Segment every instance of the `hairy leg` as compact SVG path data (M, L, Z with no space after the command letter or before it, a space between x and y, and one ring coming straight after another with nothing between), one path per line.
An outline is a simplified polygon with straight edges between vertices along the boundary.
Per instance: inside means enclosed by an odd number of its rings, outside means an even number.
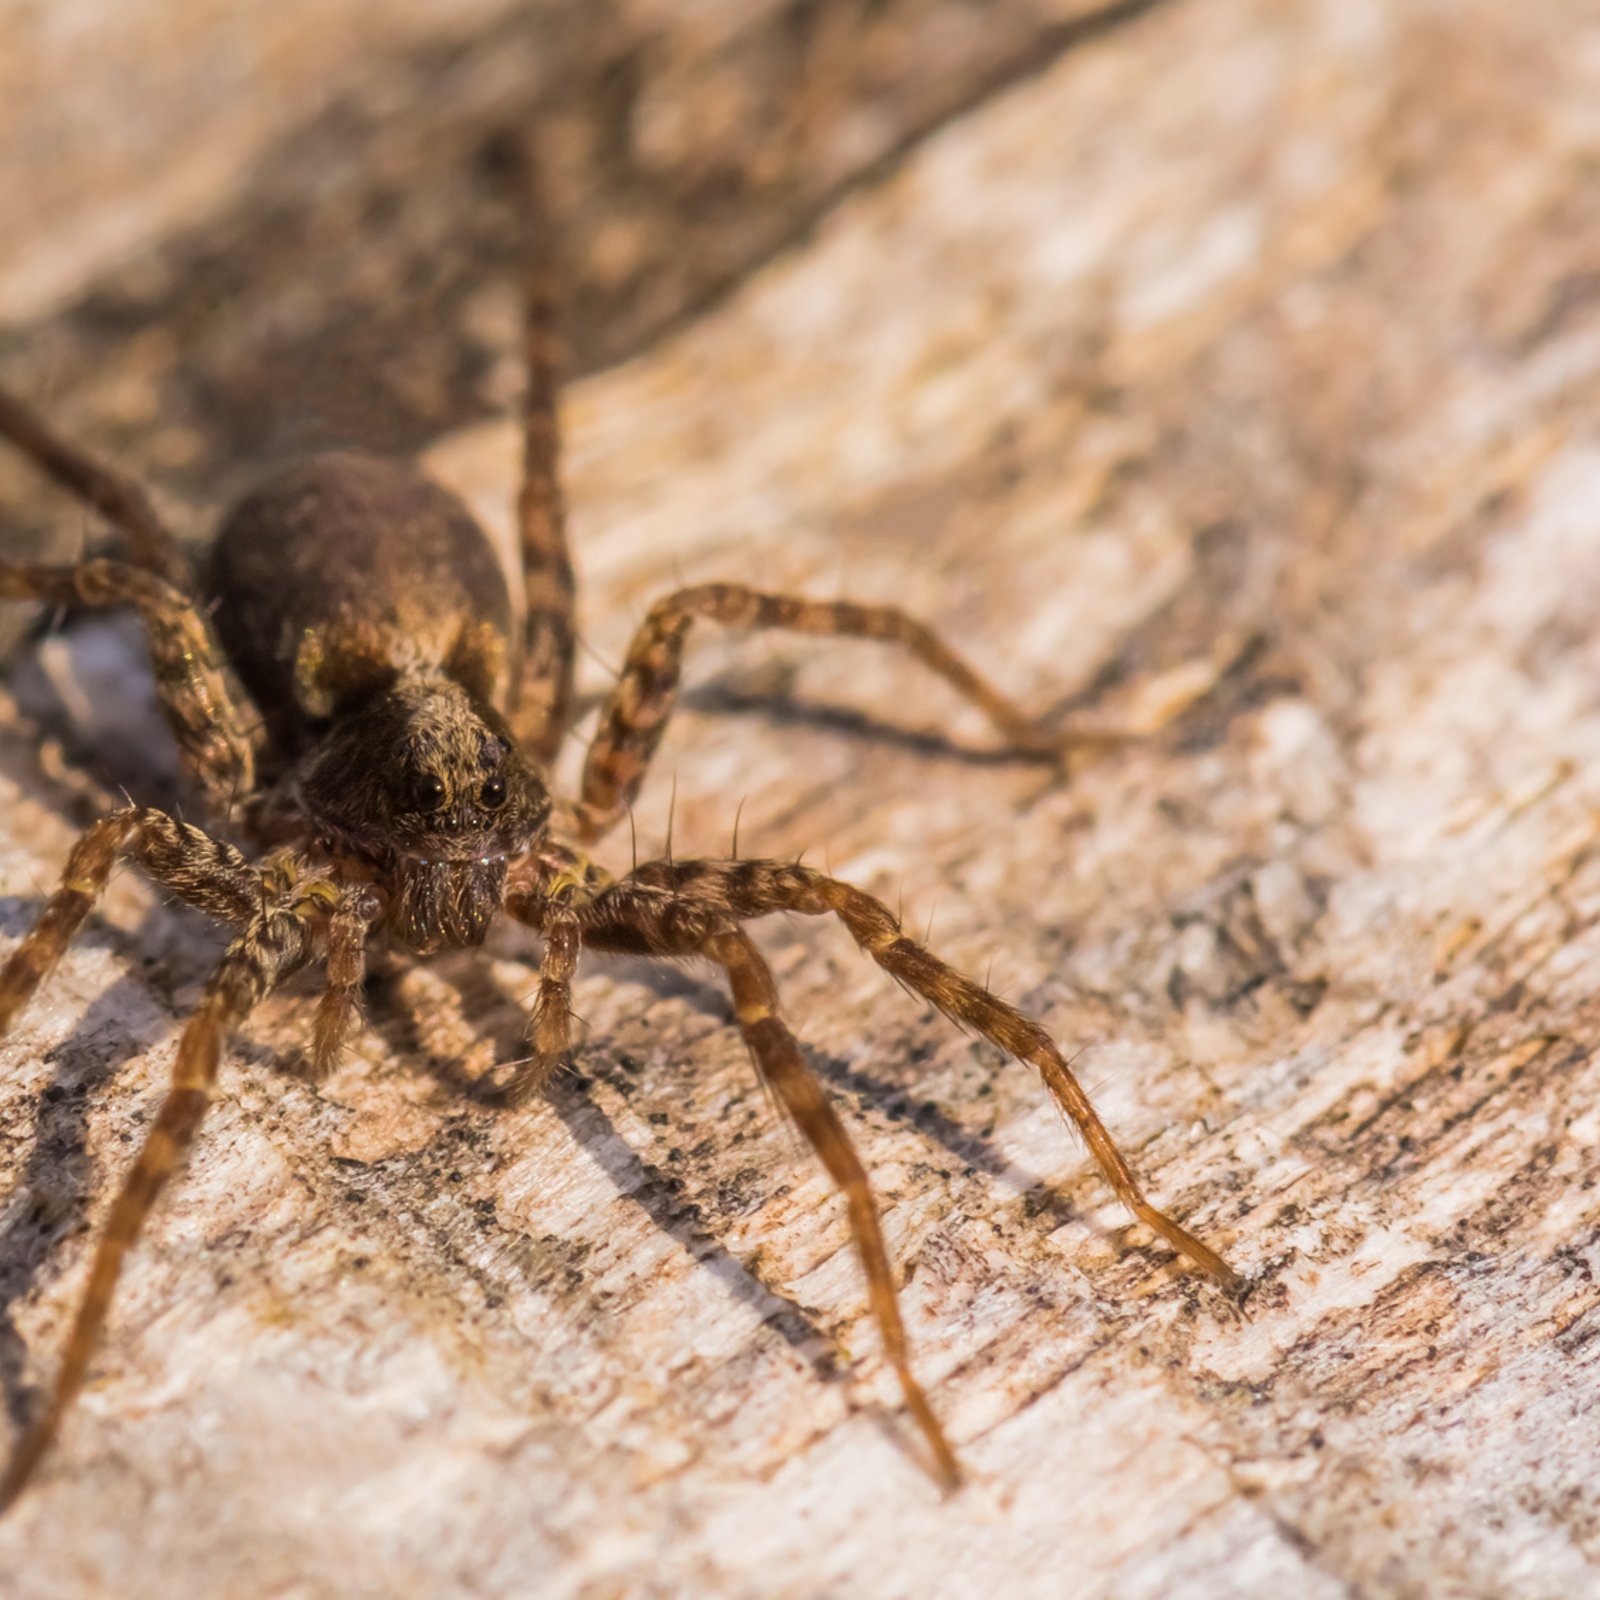
M61 438L34 411L10 393L0 389L0 433L30 459L40 471L99 513L122 534L131 561L185 591L191 582L189 564L176 540L163 524L142 487Z
M867 1281L871 1306L887 1356L898 1377L907 1407L933 1453L939 1477L948 1488L959 1485L962 1475L959 1463L910 1365L910 1354L876 1202L865 1170L843 1124L816 1077L805 1062L794 1035L778 1014L778 995L769 966L746 935L734 927L712 935L703 950L726 971L734 1000L736 1017L753 1062L846 1199L851 1235Z
M366 971L366 948L369 935L382 909L378 894L366 883L339 887L319 878L303 888L295 902L302 912L323 908L326 916L326 987L315 1012L310 1067L313 1081L321 1081L333 1071L360 1015L360 994Z
M520 1065L507 1087L507 1099L514 1104L525 1103L543 1090L570 1050L572 1025L571 988L582 943L580 917L571 906L558 903L547 908L538 925L545 942L538 989L530 1018L531 1057Z
M73 566L32 566L0 561L0 598L104 608L125 605L135 608L144 624L158 694L185 768L217 815L226 815L231 806L253 788L256 749L246 720L231 694L221 664L221 655L207 622L191 600L164 578L140 567L110 560L88 560Z
M523 656L515 722L520 741L544 765L553 761L571 719L575 642L575 579L567 548L564 499L561 486L558 390L563 349L559 327L556 247L535 152L525 142L515 151L525 209L528 258L524 334L527 381L523 411L523 475L517 506L526 607Z
M869 639L892 643L916 658L987 714L1017 755L1058 758L1070 749L1118 743L1126 737L1113 730L1046 731L965 662L928 627L894 607L818 601L767 593L734 584L706 584L677 591L656 603L633 638L618 682L606 703L584 768L579 824L585 842L597 840L631 806L664 733L676 700L683 657L692 623L698 618L741 629L776 629L818 636Z
M851 1235L868 1284L870 1302L889 1360L898 1377L907 1406L929 1446L941 1481L950 1488L962 1481L959 1463L910 1365L909 1348L878 1213L867 1174L843 1124L804 1060L795 1037L780 1017L778 996L770 968L748 937L721 912L654 884L605 880L582 857L555 848L543 863L536 863L508 897L508 910L533 926L540 927L541 886L561 885L584 942L593 948L665 958L705 955L722 967L728 977L738 1024L757 1070L811 1146L846 1199Z
M612 876L581 853L547 839L536 852L520 861L509 874L503 903L507 913L542 936L544 945L539 987L529 1023L533 1053L507 1087L507 1099L520 1104L540 1093L571 1048L571 983L582 947L584 909L598 892L614 883Z
M245 927L260 912L264 899L261 876L236 849L154 808L132 807L112 812L85 831L70 853L59 885L36 924L0 970L0 1038L4 1035L45 977L55 968L105 887L117 858L124 856L134 861L154 880L190 904L234 926Z
M259 915L229 950L209 982L199 1008L185 1026L174 1063L170 1087L112 1209L96 1251L49 1402L15 1450L0 1482L0 1514L9 1507L26 1487L58 1431L65 1412L84 1383L91 1358L105 1324L124 1259L137 1238L158 1197L193 1142L215 1088L225 1037L268 992L311 957L313 928L290 910L276 909Z
M859 946L880 966L959 1025L971 1029L1039 1072L1059 1107L1078 1128L1106 1179L1127 1209L1231 1294L1239 1293L1243 1282L1221 1257L1147 1200L1129 1165L1049 1034L1037 1023L903 934L897 917L871 895L804 866L775 862L659 861L643 865L594 900L585 917L585 941L599 948L614 928L623 938L641 917L692 921L695 916L742 920L781 911L840 917Z

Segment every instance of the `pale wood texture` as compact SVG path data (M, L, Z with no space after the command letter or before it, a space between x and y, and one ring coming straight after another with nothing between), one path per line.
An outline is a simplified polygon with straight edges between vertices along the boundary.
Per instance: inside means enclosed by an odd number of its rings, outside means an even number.
M592 366L566 409L591 696L651 597L681 574L898 600L936 622L1029 703L1159 721L1198 686L1210 692L1147 744L1100 759L1070 783L977 757L984 729L910 669L867 648L707 637L636 825L641 853L661 848L675 777L675 851L744 851L825 858L1057 1031L1154 1192L1259 1284L1243 1319L1125 1221L1027 1073L923 1014L825 925L763 927L790 1009L875 1172L921 1371L978 1483L941 1501L896 1410L836 1198L760 1092L709 977L596 964L580 984L584 1051L548 1105L496 1116L453 1090L440 1062L515 1046L525 947L401 985L424 1015L418 1039L375 1007L357 1059L317 1092L280 1070L307 1034L305 998L287 995L249 1029L194 1160L131 1269L94 1382L37 1490L0 1529L0 1590L11 1596L599 1596L1570 1597L1598 1593L1600 1006L1600 26L1589 0L1194 0L1148 8L973 94L965 114L831 102L824 120L862 180L785 196L755 244L714 218L676 310L627 300L629 350L579 329ZM15 1411L50 1374L87 1251L217 941L123 875L100 923L0 1053L0 1370ZM157 464L178 499L278 448L191 410L96 428L90 318L62 306L8 336L23 369L56 355L68 415L137 461L140 425L174 442ZM53 747L10 711L0 731L0 931L16 938L67 850L76 810ZM515 392L509 357L484 366L475 397L392 410L430 459L503 526L517 452L490 399ZM605 309L604 184L586 210L566 157L585 317ZM704 4L670 36L714 78L737 7ZM166 395L199 395L182 343L155 350ZM933 46L966 12L906 6ZM509 314L501 291L482 290L487 347ZM734 113L701 137L753 152ZM100 333L109 384L140 369ZM252 349L243 312L210 351Z

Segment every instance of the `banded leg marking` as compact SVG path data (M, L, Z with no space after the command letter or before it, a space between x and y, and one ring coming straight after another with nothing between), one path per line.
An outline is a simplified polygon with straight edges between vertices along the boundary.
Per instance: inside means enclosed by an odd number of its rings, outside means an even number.
M321 903L326 906L326 987L314 1015L310 1064L313 1081L322 1081L333 1071L360 1017L360 996L366 973L366 949L368 936L381 911L381 901L376 891L363 883L341 889L320 880L303 891L302 905L309 910Z
M520 741L545 766L552 762L571 721L576 633L576 584L567 545L564 498L560 480L559 387L564 351L560 330L557 249L535 151L525 143L518 152L526 217L528 258L525 297L524 343L527 379L523 410L523 471L517 506L526 610L516 726Z
M867 1173L840 1117L802 1055L795 1036L778 1014L778 995L770 968L746 934L731 928L712 935L704 950L724 968L731 986L737 1021L755 1066L822 1163L846 1202L852 1239L867 1282L870 1303L888 1359L899 1380L906 1406L932 1452L939 1478L947 1489L959 1486L963 1476L960 1464L911 1366L909 1347L877 1205Z
M909 1348L876 1205L867 1174L843 1124L802 1055L794 1035L780 1017L778 996L770 968L748 937L721 912L658 885L623 878L605 888L577 909L584 943L593 948L663 957L704 954L724 969L731 988L738 1025L758 1072L802 1133L845 1198L852 1239L867 1282L871 1308L907 1406L934 1457L938 1478L947 1488L958 1485L962 1476L960 1465L910 1365Z
M87 829L71 851L60 883L35 926L0 969L0 1037L4 1036L45 977L53 971L103 892L116 860L124 854L136 862L152 879L202 911L241 928L259 912L263 898L260 876L236 849L154 808L132 807L111 813Z
M1242 1292L1243 1281L1224 1259L1147 1200L1130 1166L1047 1030L904 934L896 916L879 901L859 889L804 866L779 862L698 860L649 862L618 882L617 889L597 897L590 914L626 926L640 914L620 895L631 887L636 895L656 895L682 919L695 915L743 920L782 911L839 917L863 952L960 1026L969 1027L1039 1073L1060 1109L1074 1122L1111 1187L1129 1211L1233 1296Z
M605 704L584 768L579 824L586 843L600 838L634 802L675 707L687 637L696 618L744 630L781 630L821 637L869 639L894 644L925 665L986 714L1017 754L1030 757L1057 757L1073 747L1124 742L1121 734L1105 731L1047 731L969 665L930 628L895 607L819 601L763 592L739 585L714 583L682 589L657 602L632 639L619 680Z
M0 598L102 608L129 605L143 621L159 698L186 770L218 815L225 815L233 803L247 795L253 787L256 749L250 729L227 684L220 652L206 620L184 593L157 574L117 560L89 560L74 566L32 566L0 561Z
M194 1141L215 1089L225 1038L274 987L308 959L312 951L312 929L291 912L280 910L261 915L229 950L209 982L200 1007L188 1021L180 1039L169 1088L101 1234L48 1404L16 1448L0 1480L0 1515L26 1488L57 1434L63 1418L87 1377L89 1364L107 1320L123 1264L160 1195Z

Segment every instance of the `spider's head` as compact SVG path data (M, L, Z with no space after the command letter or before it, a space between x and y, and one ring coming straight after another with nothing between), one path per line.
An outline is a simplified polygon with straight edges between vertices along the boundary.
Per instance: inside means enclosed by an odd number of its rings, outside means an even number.
M503 720L451 678L403 675L388 688L335 717L301 776L300 795L315 825L334 847L372 865L390 895L389 927L400 940L419 953L481 943L500 904L510 859L523 853L546 826L551 807L548 791L518 750Z

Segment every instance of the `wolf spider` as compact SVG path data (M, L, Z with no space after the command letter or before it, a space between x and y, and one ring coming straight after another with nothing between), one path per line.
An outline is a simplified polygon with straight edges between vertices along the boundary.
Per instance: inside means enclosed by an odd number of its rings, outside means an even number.
M672 711L693 623L881 640L905 650L983 710L1018 755L1056 755L1083 737L1045 732L920 623L893 607L813 601L714 582L681 589L656 602L636 633L589 748L578 802L557 814L545 774L572 722L575 593L558 472L556 299L549 234L530 170L523 478L516 507L526 608L519 637L508 587L490 541L460 501L407 464L349 453L322 455L278 472L230 511L198 576L139 486L63 439L18 400L0 391L0 434L117 531L122 557L53 567L0 561L0 597L78 608L132 607L142 619L160 701L214 832L137 803L110 812L81 835L40 918L0 970L0 1037L61 958L122 858L188 904L227 925L233 936L178 1041L169 1088L102 1232L49 1401L15 1449L0 1484L3 1511L31 1480L87 1374L125 1257L203 1122L230 1032L294 972L320 962L327 978L313 1021L308 1067L318 1076L334 1067L356 1020L369 943L380 934L416 955L480 944L501 912L532 929L544 944L530 1020L531 1052L509 1084L514 1102L538 1093L570 1048L570 988L582 948L661 958L705 957L724 972L752 1063L841 1190L882 1343L943 1484L960 1482L959 1462L913 1373L872 1187L851 1140L781 1014L772 974L743 924L776 911L836 916L879 967L951 1018L1037 1070L1129 1211L1230 1293L1241 1281L1217 1254L1150 1203L1057 1046L1041 1026L904 934L896 915L869 894L804 865L767 860L654 860L613 877L586 854L631 807ZM222 833L256 847L253 860Z

